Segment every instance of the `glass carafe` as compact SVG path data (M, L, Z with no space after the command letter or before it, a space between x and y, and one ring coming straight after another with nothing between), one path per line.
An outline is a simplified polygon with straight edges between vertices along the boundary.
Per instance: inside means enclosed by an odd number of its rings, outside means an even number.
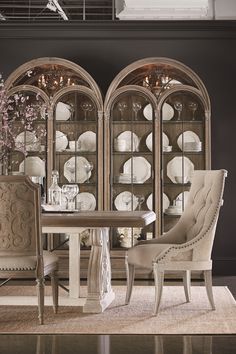
M49 203L50 205L61 206L61 200L62 190L59 186L58 184L59 174L57 170L53 170L52 173L52 183L50 187L49 188Z

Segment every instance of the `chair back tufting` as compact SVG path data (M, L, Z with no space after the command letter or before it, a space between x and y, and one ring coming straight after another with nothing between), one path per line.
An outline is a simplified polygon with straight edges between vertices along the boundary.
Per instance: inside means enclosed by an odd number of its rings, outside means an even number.
M216 226L219 214L219 211L223 201L222 197L224 188L224 183L227 172L226 170L205 170L207 171L196 170L193 175L191 188L185 210L178 224L178 229L182 228L182 233L185 239L182 241L185 242L192 241L196 243L201 240L205 243L204 248L201 242L201 249L194 247L195 256L198 258L209 259L211 254L215 233Z

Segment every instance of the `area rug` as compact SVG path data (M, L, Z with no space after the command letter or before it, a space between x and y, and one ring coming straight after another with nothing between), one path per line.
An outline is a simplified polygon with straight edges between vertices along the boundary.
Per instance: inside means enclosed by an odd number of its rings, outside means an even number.
M163 300L161 305L160 312L157 317L152 316L154 301L154 286L135 286L133 292L130 304L125 306L124 304L125 294L125 286L114 286L113 288L116 295L114 302L102 314L82 314L81 308L60 306L58 315L54 315L51 307L45 306L45 325L39 326L37 320L37 310L36 306L0 306L0 333L22 333L75 334L236 334L236 302L227 287L217 286L213 288L216 306L216 311L210 310L205 288L201 286L192 286L192 301L186 304L183 287L179 286L165 286L163 293ZM17 291L26 292L29 296L34 294L34 288L30 286L21 287L11 286L6 286L0 289L0 296L17 295ZM48 296L50 291L48 288L46 291ZM63 291L59 296L65 296ZM86 292L84 287L81 292Z

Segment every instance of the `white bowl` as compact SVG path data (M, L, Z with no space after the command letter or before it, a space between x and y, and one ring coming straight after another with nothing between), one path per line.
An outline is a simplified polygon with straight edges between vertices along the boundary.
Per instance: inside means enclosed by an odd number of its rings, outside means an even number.
M181 183L185 184L188 183L188 176L174 176L174 178L176 182L177 183L183 184Z

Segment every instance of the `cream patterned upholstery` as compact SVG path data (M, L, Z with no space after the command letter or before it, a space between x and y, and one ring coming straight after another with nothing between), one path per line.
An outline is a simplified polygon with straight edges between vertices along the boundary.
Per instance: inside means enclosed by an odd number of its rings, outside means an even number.
M46 251L42 251L41 218L40 193L39 186L35 184L26 176L0 176L0 278L27 277L35 278L37 283L37 292L39 301L39 322L43 325L44 297L44 278L47 274L51 276L53 293L53 301L54 311L57 312L58 302L58 287L56 273L58 262L58 258L54 255Z
M184 283L187 302L190 298L190 271L195 270L204 271L207 292L209 300L213 309L215 308L212 292L211 277L211 271L212 267L211 254L219 212L222 202L222 198L224 187L224 183L227 171L223 170L209 171L195 171L192 179L192 183L186 207L184 212L176 225L169 231L159 238L145 241L142 241L127 252L126 260L127 264L128 286L127 290L126 303L129 303L131 295L135 266L153 269L154 273L156 290L156 295L155 314L157 314L159 307L161 298L164 274L165 271L174 270L184 271Z

